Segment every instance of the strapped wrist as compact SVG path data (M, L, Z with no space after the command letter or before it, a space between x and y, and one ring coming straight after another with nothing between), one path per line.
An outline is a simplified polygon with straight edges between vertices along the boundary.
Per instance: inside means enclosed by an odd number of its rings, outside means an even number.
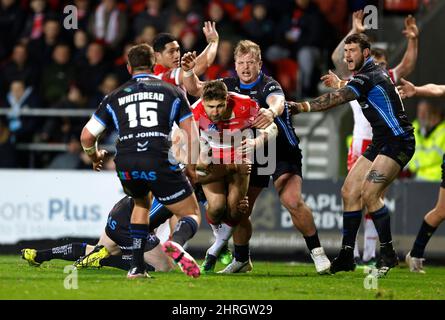
M311 107L309 102L307 101L305 101L301 103L301 108L300 112L311 112Z
M184 71L183 76L184 77L186 77L184 78L190 77L194 75L194 71L193 68L187 71Z
M89 147L84 147L82 144L82 147L84 151L88 156L92 156L92 155L96 154L97 148L97 139L93 146Z

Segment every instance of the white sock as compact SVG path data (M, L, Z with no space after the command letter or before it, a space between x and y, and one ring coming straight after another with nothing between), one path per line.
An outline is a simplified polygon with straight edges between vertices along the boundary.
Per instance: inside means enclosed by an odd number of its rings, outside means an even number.
M354 258L359 258L360 256L358 244L358 240L356 238L354 249Z
M222 248L227 244L229 240L232 235L233 229L232 227L224 223L223 223L216 225L210 224L211 227L213 231L213 233L215 237L215 241L212 245L208 250L208 253L217 257L219 254Z
M371 219L365 219L364 243L363 261L369 261L370 259L375 258L376 246L378 235L377 231L373 222Z

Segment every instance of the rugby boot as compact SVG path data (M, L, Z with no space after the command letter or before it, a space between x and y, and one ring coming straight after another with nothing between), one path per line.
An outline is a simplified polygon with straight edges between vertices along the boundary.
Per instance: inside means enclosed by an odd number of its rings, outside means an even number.
M341 271L354 271L356 267L356 264L354 258L353 252L353 248L345 246L340 251L337 257L333 260L331 264L330 271L333 275L334 274Z

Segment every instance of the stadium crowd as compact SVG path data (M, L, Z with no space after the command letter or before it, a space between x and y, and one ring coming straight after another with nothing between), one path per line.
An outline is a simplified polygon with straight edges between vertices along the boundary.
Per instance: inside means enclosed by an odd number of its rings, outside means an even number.
M207 44L200 28L205 20L215 21L221 38L217 59L203 76L205 80L234 75L233 58L233 47L240 39L250 39L260 44L264 55L263 69L278 80L289 97L316 96L321 67L326 69L330 62L328 56L335 45L347 31L350 12L364 6L366 1L331 0L327 1L291 0L275 2L260 0L129 0L125 1L113 0L94 1L90 0L63 1L59 0L0 0L0 108L10 108L8 115L0 115L0 148L4 156L0 162L0 167L57 167L57 162L52 164L55 152L42 153L30 164L28 152L14 150L17 144L34 142L51 143L71 143L67 154L78 160L81 153L80 146L76 145L84 117L21 117L18 112L22 108L63 109L95 109L104 96L129 79L126 67L126 54L131 45L138 43L151 43L158 32L169 32L180 41L182 52L200 50ZM77 9L77 29L64 29L64 7L72 3ZM73 168L86 168L90 165L81 160L64 164ZM301 79L297 82L297 68Z

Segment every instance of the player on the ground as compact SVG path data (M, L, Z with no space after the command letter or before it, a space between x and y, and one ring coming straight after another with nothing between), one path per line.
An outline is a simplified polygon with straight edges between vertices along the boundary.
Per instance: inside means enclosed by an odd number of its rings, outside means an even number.
M269 152L268 165L276 161L276 166L272 177L281 202L289 210L294 225L303 235L318 273L325 273L329 271L330 263L321 246L318 235L310 208L304 203L301 192L302 185L301 158L302 157L298 138L295 134L291 121L291 115L288 108L284 106L284 94L278 82L261 71L262 64L260 47L254 42L247 40L241 40L235 48L235 68L238 76L221 79L227 86L229 91L247 95L256 101L260 107L260 113L252 125L258 128L264 128L274 121L279 131L276 141L276 153ZM249 217L252 211L253 206L262 189L268 187L270 175L258 175L258 163L253 163L248 194L250 212L239 223L233 233L233 239L235 248L233 261L221 272L226 273L246 272L252 270L252 265L249 252L249 241L252 235L252 224ZM182 67L184 71L184 84L188 92L195 96L201 96L203 84L194 73L194 53L186 53L182 60ZM217 244L218 238L223 238L232 232L230 227L223 223L217 231L217 241L211 249Z
M230 226L236 226L243 217L237 208L237 203L246 196L249 184L250 165L253 149L263 147L265 142L276 137L277 133L276 125L272 123L265 129L260 129L260 134L254 137L254 132L250 129L259 111L259 106L254 100L247 96L227 91L227 87L222 81L215 80L204 83L202 97L192 106L194 117L198 124L202 140L208 145L211 155L202 166L198 164L197 169L214 172L225 171L218 180L210 179L204 175L198 175L198 182L202 183L203 190L208 200L207 220L214 230L223 222ZM213 272L218 254L218 247L215 251L211 250L206 253L205 263L200 267L202 272ZM222 240L227 244L230 236ZM234 170L228 171L231 166Z
M372 140L372 129L370 124L363 114L361 107L357 100L354 100L349 103L353 112L354 125L351 144L348 151L347 168L349 172L357 160L364 152ZM365 32L365 27L363 23L364 12L361 10L353 13L352 18L352 29L338 45L332 54L331 58L335 66L336 75L331 71L326 75L321 78L326 86L336 89L340 87L340 79L347 79L351 77L351 73L347 68L346 62L344 59L344 40L349 36L355 33L361 33ZM398 65L394 68L387 70L395 85L399 79L408 75L414 70L417 58L418 44L418 31L414 17L408 16L405 20L405 29L401 32L407 37L408 43L404 56ZM370 215L366 213L364 227L364 240L363 263L366 264L372 263L375 258L376 244L378 236ZM374 49L370 51L375 63L387 68L388 63L386 55L384 51L380 49ZM357 260L361 260L357 242L356 240L354 251L354 256Z
M84 243L71 243L61 246L48 249L39 250L28 248L21 250L22 258L27 261L32 266L39 266L44 262L54 259L60 259L70 261L77 261L73 264L76 268L93 267L99 268L103 266L115 267L128 271L130 269L132 242L130 231L130 223L131 215L134 205L133 198L126 196L115 204L108 216L106 226L98 242L95 246ZM162 224L173 215L169 211L159 212L152 210L150 212L149 237L144 252L144 259L147 271L158 271L169 272L173 267L172 262L162 250L159 240L154 233L157 227ZM242 212L247 212L248 204L247 199L243 199L238 205L238 209Z
M423 221L416 238L411 249L406 256L405 260L409 267L411 272L425 273L423 266L424 256L425 249L430 239L438 227L445 219L445 155L444 153L442 165L442 181L440 185L440 189L438 199L435 207L424 216ZM445 85L429 84L421 86L416 86L402 78L401 80L401 84L398 89L402 98L407 98L415 96L424 97L445 97Z
M131 48L128 54L128 69L133 78L104 98L99 107L82 131L81 142L84 149L93 162L93 169L101 171L105 150L97 150L96 145L99 135L108 127L114 125L119 134L115 161L117 173L125 193L134 199L135 205L132 212L130 230L133 241L132 252L132 267L128 273L127 278L147 277L143 263L143 254L149 231L150 192L172 212L181 218L171 240L163 244L163 250L176 262L188 276L199 277L199 268L195 261L182 247L196 232L200 223L200 213L198 204L191 185L184 174L177 165L173 165L168 161L171 142L168 138L174 122L187 133L188 170L193 171L196 160L192 158L199 152L192 149L192 141L196 140L198 134L188 102L179 89L154 77L151 73L154 63L154 51L149 45L141 44Z
M31 266L39 266L44 262L54 259L60 259L70 261L77 261L74 265L78 268L89 267L98 267L107 266L119 268L128 271L130 268L132 241L130 230L130 220L134 205L133 198L126 196L117 202L109 213L106 226L96 246L90 245L86 243L72 243L57 247L42 250L38 250L27 248L22 250L22 258L26 260ZM170 271L173 267L172 262L162 250L159 240L154 233L155 229L166 220L170 217L168 216L164 217L151 215L149 229L150 234L144 249L144 260L147 271Z
M373 140L364 153L357 161L347 176L342 189L343 207L343 236L342 247L338 256L332 263L331 272L335 273L341 271L353 271L356 266L353 255L357 232L361 221L364 206L373 219L380 241L380 256L376 264L380 275L385 275L392 268L398 264L398 259L392 243L389 212L382 198L383 192L398 175L402 168L409 162L415 151L415 142L412 125L408 120L401 100L397 90L385 69L377 65L371 57L369 39L363 34L354 34L345 39L345 57L348 69L355 74L346 86L333 92L325 94L313 100L300 103L290 101L289 106L294 113L323 111L356 99L360 104L365 116L373 127Z

